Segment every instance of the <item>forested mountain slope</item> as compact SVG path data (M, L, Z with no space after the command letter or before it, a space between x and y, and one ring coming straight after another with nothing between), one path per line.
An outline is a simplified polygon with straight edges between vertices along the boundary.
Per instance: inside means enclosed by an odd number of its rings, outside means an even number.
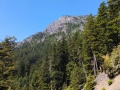
M93 16L91 13L89 16L63 16L58 20L52 23L42 32L37 33L27 38L21 42L17 43L16 48L6 51L11 53L11 50L15 50L13 55L5 52L8 47L4 48L5 44L4 43L12 44L9 43L9 38L7 42L6 40L0 44L2 48L0 50L0 54L6 54L0 57L2 58L0 63L1 67L0 69L2 73L1 76L2 76L1 80L0 88L10 88L14 90L80 90L84 88L84 90L95 90L95 79L100 72L105 72L110 80L107 82L110 86L112 83L112 79L116 76L120 74L120 44L119 46L120 40L120 4L120 0L109 0L109 3L102 2L99 7L97 16ZM5 66L6 60L12 60L7 56L13 57L14 65L14 69L11 69L12 64L11 63L7 69ZM8 82L4 86L4 82ZM14 78L10 76L13 74ZM103 90L106 89L102 86ZM5 70L8 71L6 74ZM9 81L14 81L14 83Z
M87 16L63 16L58 20L52 23L42 32L37 33L27 38L21 42L17 43L16 48L17 48L15 53L15 57L17 61L17 63L19 67L17 67L18 75L19 76L23 77L21 78L17 78L20 80L28 79L28 76L25 75L29 75L31 77L36 77L37 72L38 74L39 73L42 71L38 72L37 69L38 71L42 63L45 59L48 59L47 64L48 62L47 68L45 69L49 69L46 73L47 75L50 72L51 68L50 63L53 58L53 52L54 54L53 48L56 48L57 43L60 43L60 45L59 49L63 47L63 50L67 49L67 44L66 40L67 40L73 36L73 33L78 32L80 32L76 35L79 35L83 30L84 25L86 21ZM68 59L67 52L62 51L65 53L64 56L66 59L67 57ZM35 81L33 81L28 82L27 80L27 82L32 84ZM63 45L61 44L61 40L63 40ZM59 57L59 52L57 52L57 53ZM22 84L21 87L23 87L24 84ZM50 76L48 75L49 79L50 79ZM63 69L65 70L65 66ZM35 72L36 70L36 73L35 75ZM31 87L35 88L32 86L31 86ZM65 43L65 48L64 46ZM66 60L65 62L67 63ZM33 73L34 71L34 74L31 73ZM41 88L40 90L42 90ZM46 61L45 62L46 64ZM62 84L62 81L61 82Z

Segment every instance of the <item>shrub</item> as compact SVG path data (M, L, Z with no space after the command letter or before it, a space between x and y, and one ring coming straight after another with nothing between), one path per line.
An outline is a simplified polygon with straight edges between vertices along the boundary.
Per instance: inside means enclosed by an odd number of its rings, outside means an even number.
M106 90L104 86L102 89L102 90Z
M108 85L111 85L113 83L112 80L108 80Z
M90 75L89 75L87 79L87 82L86 82L84 90L94 90L95 82L94 81L94 77Z

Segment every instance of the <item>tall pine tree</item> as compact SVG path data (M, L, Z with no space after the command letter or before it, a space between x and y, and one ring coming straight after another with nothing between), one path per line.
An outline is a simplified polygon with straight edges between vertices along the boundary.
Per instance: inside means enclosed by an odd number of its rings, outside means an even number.
M15 83L14 81L15 71L15 64L13 56L14 54L14 50L15 40L17 40L13 37L6 37L8 38L4 38L6 39L0 43L0 89L8 88L11 89L12 87L12 90Z

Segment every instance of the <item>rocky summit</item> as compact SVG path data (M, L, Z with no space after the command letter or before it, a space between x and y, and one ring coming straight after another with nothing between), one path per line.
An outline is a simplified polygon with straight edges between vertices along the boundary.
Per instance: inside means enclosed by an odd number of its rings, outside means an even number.
M49 25L43 32L45 33L52 34L60 31L65 32L66 32L67 28L67 24L71 24L80 25L79 28L81 30L83 30L83 25L85 24L87 15L83 16L64 16L60 17L60 18Z

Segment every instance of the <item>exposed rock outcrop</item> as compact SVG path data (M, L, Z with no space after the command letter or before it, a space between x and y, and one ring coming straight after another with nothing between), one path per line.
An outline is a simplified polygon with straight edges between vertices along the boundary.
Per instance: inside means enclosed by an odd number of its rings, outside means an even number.
M52 34L60 31L61 29L62 32L66 32L67 28L67 24L71 24L80 25L79 29L82 30L83 30L83 25L84 25L86 21L86 17L88 16L63 16L56 21L50 24L43 32L46 33Z

